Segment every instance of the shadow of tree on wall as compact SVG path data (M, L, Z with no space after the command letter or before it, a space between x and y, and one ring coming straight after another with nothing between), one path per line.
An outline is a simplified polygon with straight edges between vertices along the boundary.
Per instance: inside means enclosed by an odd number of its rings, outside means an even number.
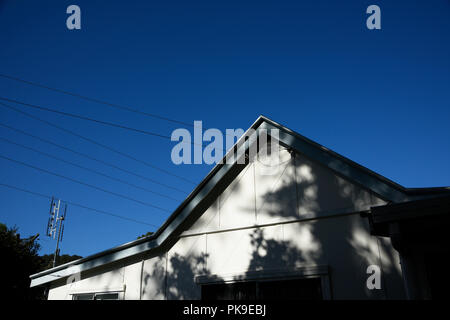
M260 229L256 229L250 234L252 250L251 259L248 265L247 271L269 270L278 266L294 266L305 263L309 260L309 256L299 249L289 241L282 240L268 239L264 236L264 230Z
M185 256L176 253L167 260L167 254L159 257L152 271L144 276L143 281L143 297L150 295L150 298L159 299L179 300L186 299L199 299L198 287L195 281L195 277L201 275L211 275L205 268L198 268L206 264L207 255L203 253L199 255L190 254Z
M255 250L262 241L268 248L267 259L255 253L257 264L254 258L249 266L254 267L268 259L274 262L278 259L288 266L328 265L332 266L331 277L334 292L340 293L335 297L341 299L356 298L388 298L387 284L394 288L393 298L404 298L400 268L397 262L397 254L386 239L379 239L370 235L368 221L359 215L357 211L368 209L375 200L375 196L359 186L336 175L330 170L313 163L301 155L297 153L289 164L290 168L286 168L282 173L277 187L267 192L262 196L269 209L264 211L272 217L285 217L305 220L291 224L284 224L286 229L290 228L295 230L291 235L291 239L300 240L293 244L289 241L261 240L256 243ZM372 264L378 265L382 270L382 290L369 290L366 285L367 273L367 267ZM297 211L290 208L289 195L294 189L297 195ZM274 254L268 252L275 250L283 252ZM294 253L299 256L295 258L290 258Z
M298 153L286 166L276 180L276 185L261 195L262 202L256 209L273 218L282 218L283 234L281 238L271 236L264 231L272 226L256 227L250 231L245 243L234 243L235 251L241 246L249 245L251 249L246 269L241 275L234 277L233 281L242 281L246 279L246 275L254 272L324 265L330 266L331 288L333 298L342 299L390 298L386 284L390 283L391 287L402 286L399 268L395 264L395 253L390 244L370 235L367 219L360 216L357 212L360 208L366 208L371 205L372 195L350 182L317 165L313 165L306 159L300 159ZM145 294L150 283L158 278L155 297L169 299L200 299L199 285L195 281L195 276L204 275L214 277L214 281L219 283L223 280L220 275L215 275L207 268L209 253L181 255L177 253L160 257L158 262L152 272L144 277L143 289ZM383 290L368 290L366 284L367 277L366 270L370 264L379 265L382 270ZM246 186L236 182L233 186L234 192L246 191ZM236 203L242 214L252 214L252 209ZM402 289L396 288L391 298L402 298ZM230 252L228 259L236 259L234 252ZM295 200L293 204L292 193L295 192ZM220 251L220 248L207 249Z
M199 275L209 275L209 272L203 268L197 272L198 266L206 264L207 254L182 256L177 253L169 258L170 269L167 273L166 284L167 285L166 294L167 299L188 299L194 297L199 299L195 281L195 277Z
M193 255L192 254L185 256L176 253L169 257L166 267L166 256L157 258L160 263L156 263L157 267L153 269L151 273L145 275L143 281L143 296L147 296L147 290L156 290L154 297L162 299L176 300L187 299L201 299L201 293L199 285L195 280L197 276L208 276L215 283L222 283L225 281L218 275L212 274L207 268L199 267L206 265L208 254ZM273 239L266 239L262 229L255 229L250 234L252 249L251 259L250 259L247 270L249 273L262 270L268 270L275 265L281 264L289 266L304 263L309 258L301 251L288 241L277 241ZM233 281L242 281L246 279L245 275L234 277ZM159 279L159 285L149 288L150 282Z

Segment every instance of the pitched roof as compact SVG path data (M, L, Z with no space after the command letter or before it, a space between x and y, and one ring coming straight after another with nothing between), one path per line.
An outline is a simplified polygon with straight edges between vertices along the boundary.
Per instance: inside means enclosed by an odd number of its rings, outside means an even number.
M396 203L422 198L432 197L450 192L450 188L426 188L416 189L406 188L307 138L261 115L235 145L238 150L247 150L252 140L245 142L245 136L255 137L263 130L279 129L279 143L330 169L339 175L373 192L386 201ZM170 238L175 235L184 221L192 214L202 209L202 204L218 183L227 176L235 164L228 161L221 161L209 173L187 197L154 234L93 255L52 268L30 276L31 280L31 287L40 285L64 278L78 272L84 271L158 248Z

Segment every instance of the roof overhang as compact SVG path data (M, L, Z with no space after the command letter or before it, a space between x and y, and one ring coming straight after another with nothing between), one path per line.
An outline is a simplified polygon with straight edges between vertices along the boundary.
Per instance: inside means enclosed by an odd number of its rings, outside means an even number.
M401 231L405 233L408 228L410 231L415 229L416 232L424 231L427 224L433 223L432 227L435 228L436 223L440 224L439 228L444 224L448 225L448 220L450 216L450 195L445 195L436 197L420 199L401 203L395 203L371 208L368 216L371 227L372 234L382 236L390 236Z

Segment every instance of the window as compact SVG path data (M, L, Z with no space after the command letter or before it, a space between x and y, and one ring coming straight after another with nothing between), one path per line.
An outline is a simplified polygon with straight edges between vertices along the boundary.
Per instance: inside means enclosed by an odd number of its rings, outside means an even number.
M72 296L72 299L75 300L94 300L94 294L76 294Z
M206 284L201 286L201 294L202 300L256 300L260 299L281 300L322 300L323 296L321 286L321 277L313 278L290 279L280 280L267 280L212 284Z
M115 292L116 293L94 293L78 294L74 294L72 297L73 300L119 300L119 293Z
M102 293L100 294L95 294L94 300L118 300L119 298L119 294L117 293Z

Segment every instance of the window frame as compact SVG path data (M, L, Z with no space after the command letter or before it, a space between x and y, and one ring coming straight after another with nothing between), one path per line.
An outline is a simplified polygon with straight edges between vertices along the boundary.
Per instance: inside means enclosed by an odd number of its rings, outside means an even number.
M243 273L222 274L208 275L199 275L195 276L195 283L201 287L202 285L221 284L225 284L241 282L258 281L271 281L295 279L320 278L322 296L323 300L332 300L329 268L326 264L325 266L312 266L297 268L279 270L271 270L251 271Z
M111 299L111 301L123 300L124 296L123 292L117 291L100 291L96 292L82 292L72 293L71 296L72 300L74 300L83 301L81 300L76 299L77 296L88 295L92 295L92 299L87 299L84 301L94 300L98 300L94 298L98 295L113 294L117 294L117 299Z

